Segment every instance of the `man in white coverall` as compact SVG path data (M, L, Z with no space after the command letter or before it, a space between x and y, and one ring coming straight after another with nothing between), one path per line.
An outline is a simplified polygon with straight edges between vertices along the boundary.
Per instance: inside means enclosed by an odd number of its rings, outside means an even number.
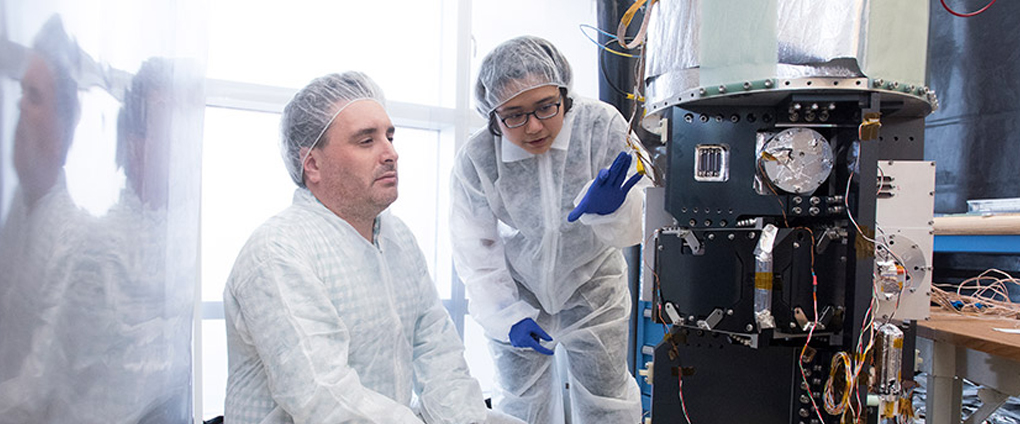
M282 154L291 177L298 186L291 206L256 229L239 255L224 291L229 357L229 372L225 409L225 422L262 423L450 423L517 422L497 417L488 418L479 384L470 376L463 355L463 345L437 295L422 254L406 224L384 210L397 198L397 154L393 146L394 128L386 112L381 89L364 74L349 72L319 77L294 96L282 116Z
M459 153L453 170L451 223L455 263L470 298L470 312L487 334L498 373L495 401L497 409L532 423L563 423L564 412L552 356L555 344L560 344L568 357L572 420L577 423L638 423L641 415L639 389L626 364L630 306L626 264L620 248L640 243L642 194L649 181L634 173L626 142L629 132L627 121L607 103L570 95L571 72L568 62L552 44L540 38L527 36L508 40L489 53L481 65L475 91L477 110L490 121L488 127L474 134Z

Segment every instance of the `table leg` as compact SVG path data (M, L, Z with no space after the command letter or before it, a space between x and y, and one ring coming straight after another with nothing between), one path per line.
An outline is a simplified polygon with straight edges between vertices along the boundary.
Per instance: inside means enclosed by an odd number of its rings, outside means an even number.
M926 424L959 424L962 418L961 414L962 396L962 380L956 377L957 363L957 348L951 344L932 341L930 362L931 368L928 378L926 404Z

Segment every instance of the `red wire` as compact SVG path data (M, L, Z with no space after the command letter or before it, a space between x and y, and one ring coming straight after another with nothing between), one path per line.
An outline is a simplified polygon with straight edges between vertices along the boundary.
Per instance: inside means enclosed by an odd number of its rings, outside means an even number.
M996 2L996 0L991 0L987 5L980 9L974 12L968 13L960 13L953 10L946 4L945 0L940 0L943 7L951 14L958 17L971 17L976 16L986 11L990 6Z
M679 392L679 396L681 403L683 413L687 424L691 424L691 422L687 411L685 402L682 391L682 377L683 371L681 367L679 374L680 374L678 378L679 384L678 390Z

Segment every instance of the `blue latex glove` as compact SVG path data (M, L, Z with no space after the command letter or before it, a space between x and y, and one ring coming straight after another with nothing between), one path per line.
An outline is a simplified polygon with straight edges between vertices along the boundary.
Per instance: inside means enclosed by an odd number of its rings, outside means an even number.
M625 152L621 152L609 168L600 170L598 176L589 188L587 192L575 209L568 216L568 222L576 221L582 214L591 213L602 215L613 213L622 205L629 191L641 178L642 174L636 174L624 183L632 158Z
M531 318L525 318L512 326L509 333L509 338L512 345L519 348L531 348L540 353L547 355L553 355L553 351L541 345L539 339L549 341L554 340Z

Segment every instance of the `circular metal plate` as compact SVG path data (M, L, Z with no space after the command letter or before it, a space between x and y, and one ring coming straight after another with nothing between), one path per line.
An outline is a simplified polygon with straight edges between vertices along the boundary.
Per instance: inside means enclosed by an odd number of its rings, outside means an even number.
M833 167L833 151L827 140L819 133L809 128L797 127L781 131L765 142L760 153L761 167L769 181L776 187L787 192L797 194L810 194L826 181Z
M894 255L894 260L904 267L906 272L906 280L904 284L906 289L913 288L917 288L923 281L927 270L927 266L924 253L917 244L910 239L902 235L894 235L886 236L886 243ZM885 249L885 245L879 244L875 246L879 249Z

